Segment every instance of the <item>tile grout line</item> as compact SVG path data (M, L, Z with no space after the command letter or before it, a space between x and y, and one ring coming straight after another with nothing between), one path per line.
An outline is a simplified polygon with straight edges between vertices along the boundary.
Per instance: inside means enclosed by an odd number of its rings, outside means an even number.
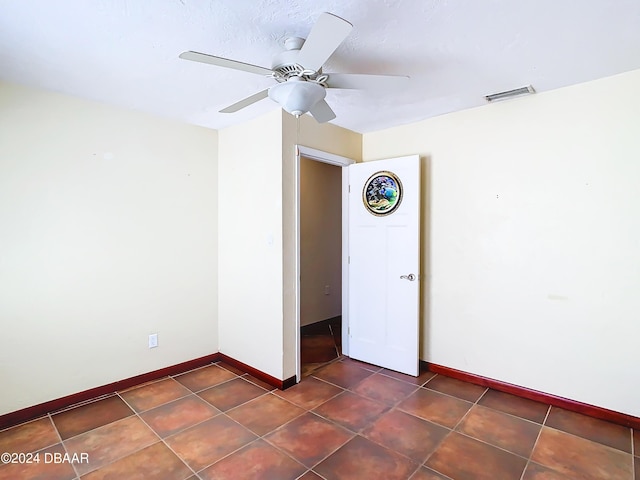
M212 463L197 471L193 468L174 451L164 438L163 438L142 418L140 414L153 410L153 408L157 408L167 404L187 397L191 395L195 395L201 400L210 405L218 411L218 413L212 417L198 422L168 436L167 438L177 435L187 430L219 416L223 415L228 419L255 435L257 434L240 424L234 419L226 414L226 412L221 410L197 394L200 392L242 377L228 370L231 373L237 377L219 383L195 392L194 392L184 385L179 382L173 377L168 376L190 391L189 394L140 412L137 412L124 398L120 397L133 411L134 413L159 439L183 464L185 464L190 471L199 478L198 472L200 472L221 460L254 442L261 437L257 436L257 438ZM271 392L266 391L257 397L234 407L228 410L229 411L246 404ZM210 366L208 365L191 370L192 371L198 370ZM133 452L136 453L142 449Z
M98 471L115 463L121 460L139 452L149 447L158 443L162 440L155 431L151 429L152 432L157 436L159 441L157 441L139 448L133 451L104 464L97 468L85 472L82 476Z
M351 431L340 425L313 412L308 411L304 413L309 413L322 419L338 427L343 430L346 430L349 434L353 434L353 435L344 442L337 447L328 454L315 463L314 463L312 467L308 467L278 446L272 443L268 439L263 438L279 430L289 423L290 423L304 414L301 415L284 424L276 429L266 434L260 438L278 450L282 452L297 462L303 465L307 470L311 470L317 466L339 450L341 448L356 437L359 434L355 434Z
M405 379L401 378L391 375L384 371L387 369L382 368L378 373L388 378L390 378L419 387L423 387L437 376L440 374L434 374L433 376L421 383L415 383L410 380ZM410 377L413 378L420 378L419 377ZM400 373L399 371L394 373ZM394 372L393 370L389 372Z
M145 410L138 412L123 399L127 404L136 414L140 414L149 412L152 410L165 406L169 404L188 397L194 395L206 403L219 411L219 414L228 412L259 398L271 392L247 380L242 380L264 390L261 394L242 403L234 406L224 411L202 397L199 394L205 391L243 377L237 376L236 378L228 380L210 386L195 392L189 389L185 386L189 392L188 394L166 402ZM194 426L203 422L200 422L191 426ZM186 427L185 429L192 427Z
M282 428L308 412L309 411L284 398L278 396L271 392L266 392L279 399L286 401L292 405L303 410L303 412L270 431L262 435L259 435L233 418L226 414L226 412L220 412L232 421L256 436L257 438L248 443L225 456L226 457L221 458L212 464L204 468L207 468L229 456L241 449L259 440L263 440L264 442L280 451L288 456L308 470L309 468L304 465L299 461L275 445L268 441L265 437L270 434ZM230 411L241 406L239 405L227 411ZM241 405L244 405L254 399L253 399ZM264 395L255 398L257 399L266 395ZM305 471L302 475L307 472Z
M506 449L502 447L492 444L487 441L480 439L474 437L470 435L459 431L454 432L460 435L484 444L494 448L505 452L515 456L523 459L528 460L529 456L524 456Z
M255 377L248 373L245 373L245 374L239 377L245 381L250 383L261 388L262 388L268 392L271 392L278 389L278 388L271 385L266 382L263 382ZM259 382L261 382L270 385L271 390L269 390L258 383ZM255 379L257 381L252 381L251 378Z
M122 390L117 390L112 393L116 394L119 393L123 393L134 390L163 381L172 378L170 375L167 375L162 377L145 382L126 388Z
M189 470L198 478L200 478L197 472L200 472L221 460L227 456L221 458L209 465L208 465L197 471L193 468L175 452L165 440L165 439L160 436L139 414L152 410L153 409L149 409L142 412L138 412L133 409L126 401L127 400L121 399L133 410L135 415L159 438L160 442L162 442L182 463L186 465ZM190 428L194 427L219 416L224 415L225 417L249 431L253 434L253 433L245 427L241 425L236 421L232 418L227 415L221 410L211 404L204 399L200 397L194 392L190 391L190 395L195 395L199 398L204 401L208 404L211 405L219 411L219 413L210 418L204 420L188 427L186 427L178 432L176 432L173 434L166 437L168 438L177 435L185 431ZM230 453L229 455L252 443L258 439L254 439L254 440L239 448ZM165 403L153 408L156 408L165 405L172 402L167 402ZM187 397L181 397L175 400L177 400ZM238 375L236 378L240 378ZM222 384L227 382L221 382ZM255 397L258 398L260 397ZM126 457L121 457L124 458Z
M48 413L47 415L60 441L59 443L60 443L65 453L69 454L69 452L54 421L53 420L51 413ZM76 474L76 478L80 479L80 475L76 467L75 463L71 462L71 464L75 474ZM45 447L48 448L50 447Z
M303 476L310 469L292 456L267 440L265 437L270 434L280 429L306 413L307 413L307 410L284 423L273 430L268 432L263 435L259 435L240 423L238 421L221 411L221 414L247 431L256 436L256 438L219 459L195 473L199 477L198 473L206 469L243 449L260 440L271 446L287 456L302 466L306 470L300 475ZM286 400L273 394L277 398L284 400L301 409L305 410L305 409ZM235 407L227 411L230 411L238 407ZM263 395L255 398L260 398L265 395ZM267 392L267 394L271 394L273 392Z
M522 474L523 476L529 461L529 457L525 457L517 453L508 450L502 447L492 444L487 441L477 438L476 438L461 431L457 431L456 429L464 420L470 413L474 406L479 405L479 401L484 397L489 390L486 386L485 390L473 404L465 414L456 424L453 428L449 429L449 433L444 437L427 457L423 463L424 467L428 466L426 464L431 457L437 450L441 445L452 433L456 433L460 435L484 444L514 456L527 460L525 467ZM538 433L539 437L543 425L536 422L530 422L540 426L540 430ZM436 424L445 428L449 428L448 427L436 423ZM515 416L513 417L521 419L520 417ZM453 398L458 398L457 396ZM404 413L409 413L408 411ZM420 416L416 418L421 418ZM525 418L521 420L526 420ZM535 449L535 442L534 447ZM427 467L428 468L432 467Z
M417 464L416 468L413 471L408 478L410 479L415 476L416 473L422 468L422 464L421 463L416 461L415 463ZM399 452L395 452L395 450L390 450L396 453L400 453ZM411 461L413 461L412 459Z
M405 413L409 413L398 408L400 404L412 395L416 393L420 387L416 387L414 390L404 397L392 404L387 403L379 400L354 391L349 390L350 392L370 400L375 401L388 407L388 410L379 415L381 416L391 412L391 411L396 409Z
M472 404L472 406L476 404L476 403L479 399L475 401L471 401L454 395L429 388L429 387L422 386L418 388L421 388L442 395L461 401ZM484 396L485 392L481 393L481 397Z
M365 363L358 360L352 360L349 356L342 355L337 361L345 364L346 365L352 365L370 374L366 377L352 385L348 387L344 387L314 375L317 370L309 376L314 376L314 378L318 379L347 390L355 387L365 380L374 375L380 375L414 386L416 389L422 387L436 376L437 374L425 381L424 383L418 384L399 378L397 378L384 372L386 368L374 366L374 370L359 365L358 363ZM318 367L318 371L325 367ZM331 364L336 362L328 362ZM415 379L419 377L411 377Z
M341 388L343 387L339 387L342 391L321 402L310 409L307 409L307 408L300 405L296 404L290 400L286 399L287 398L282 397L276 393L273 394L277 396L279 396L278 397L288 401L299 407L304 409L311 413L316 413L311 411L314 410L320 406L323 405L329 401L332 400L343 393L348 390ZM324 382L332 386L336 386L335 385L328 382ZM318 380L320 379L315 379Z
M613 446L599 442L599 441L584 437L580 435L563 430L559 428L550 426L544 425L547 429L555 431L563 434L568 435L577 439L595 444L605 449L620 453L624 455L629 455L633 457L633 455L629 452Z
M58 410L54 410L46 413L43 417L49 415L56 415L62 413L87 405L116 396L117 396L117 392L114 392L105 394L83 401L77 403L66 407L64 407ZM24 423L30 423L28 421Z
M485 387L486 389L481 396L477 401L473 403L478 405L479 407L486 408L491 410L508 416L517 419L530 423L537 425L543 426L547 415L547 413L545 415L545 419L542 420L542 422L537 422L533 420L495 408L490 406L484 405L477 403L492 389L488 387ZM431 391L456 399L470 403L472 403L468 400L463 399L447 393L431 389L427 387L420 387L422 388L426 388ZM547 410L548 411L550 406L552 405L548 405ZM537 403L542 403L538 402L531 400Z
M427 466L427 463L431 457L432 457L442 444L453 432L453 430L451 430L440 440L442 441L438 442L431 452L430 452L422 463L422 466L429 468L433 470L442 475L444 475L444 474L437 470L436 470L429 466ZM449 477L447 476L447 478L451 478Z
M174 454L176 458L182 462L188 469L193 474L197 476L197 472L183 459L173 449L157 432L138 415L141 421L149 428L159 437L160 441L157 443L162 443L168 450ZM203 423L202 421L198 423ZM181 432L185 430L184 428ZM216 417L211 417L214 418ZM154 445L156 444L151 444ZM185 477L188 478L190 477Z
M441 375L437 373L435 374L424 382L424 383L420 385L420 387L427 388L429 387L425 387L427 384L437 377Z
M68 438L66 439L69 440L79 437L93 431L119 421L130 417L137 416L137 412L128 404L124 400L118 393L117 391L112 394L108 397L115 396L121 399L131 410L133 414L105 424L91 429ZM97 471L114 463L121 459L138 452L144 448L148 447L149 445L138 449L133 452L118 458L99 467L92 470L86 471L83 475L87 475L93 472L97 472ZM60 437L62 445L68 454L67 447L64 440ZM77 475L77 478L81 478L82 475L78 473L78 469L74 466L73 468ZM80 407L94 402L90 402L77 406ZM150 429L157 437L159 435L152 429ZM51 421L53 424L53 419ZM58 430L56 426L56 431Z
M208 368L212 366L216 366L219 368L223 368L216 365L216 363L212 362L211 363L197 367L194 368L190 370L172 375L166 375L171 378L176 379L176 377L182 376L202 369Z
M383 405L386 407L385 411L379 415L385 415L395 408L395 406L404 400L404 398L398 401L390 407L389 404L375 400L351 390L343 387L338 387L343 390L330 398L313 407L313 409L307 409L304 407L299 406L285 398L290 403L305 410L305 412L262 437L264 437L283 428L287 425L306 413L308 413L339 428L339 429L351 434L351 437L317 462L313 466L308 469L311 470L324 461L353 439L359 436L381 447L398 454L412 461L410 458L385 446L373 441L362 435L363 428L360 432L355 432L334 421L330 418L326 418L313 410L314 410L342 394L348 392L366 399L374 401ZM352 388L358 385L379 372L376 372L353 385ZM416 470L411 474L413 475L421 466L420 462L415 462L418 463ZM269 440L265 438L267 442L280 450L278 446L272 444ZM419 387L416 386L414 391L410 393L407 397L415 392ZM324 382L332 386L335 384L328 382ZM318 380L322 380L315 377Z
M426 459L425 462L420 466L435 472L447 480L456 480L451 477L430 466L427 466L426 463Z
M488 386L473 403L455 396L426 387L424 386L440 374L436 374L419 387L417 388L424 388L428 390L448 396L452 398L472 403L468 410L452 428L447 427L438 423L428 420L408 412L401 411L438 426L448 429L449 431L433 449L424 460L421 465L434 471L450 480L450 477L431 467L426 465L428 461L435 453L445 440L453 433L457 433L495 448L497 448L511 454L518 455L484 441L467 435L463 432L459 432L455 430L469 414L473 408L486 395L489 390Z
M212 463L205 466L201 469L196 472L196 477L200 478L199 474L208 468L220 462L241 450L258 441L262 439L258 437L243 445L229 453L223 456ZM237 424L239 425L246 429L243 425ZM236 421L229 417L232 421Z
M341 355L338 360L340 362L346 365L350 365L354 366L373 374L381 373L384 367L375 366L359 360L353 359L345 355ZM362 365L369 365L375 369L373 370Z
M288 400L284 398L282 399L287 401L297 407L302 408L305 412L272 431L271 433L275 431L280 429L289 423L300 417L306 413L311 414L345 431L350 434L353 434L353 437L348 440L334 451L333 454L342 446L355 437L359 435L359 432L355 432L331 419L327 418L320 414L314 410L330 401L347 392L353 393L348 390L344 389L343 391L338 393L325 401L313 407L313 409L307 409ZM324 461L328 456L323 459Z
M317 365L311 372L303 376L301 374L301 380L307 378L311 376L316 372L335 363L341 362L344 355L340 354L337 357L327 362L312 362L304 364L301 363L301 366L308 365Z
M215 364L205 365L206 366L196 368L187 372L182 373L177 375L167 377L172 379L191 392L197 394L207 389L216 387L225 383L235 380L239 378L243 378L247 374L239 375ZM177 379L179 377L201 369L208 368L212 366L215 366L220 369L235 375L235 378L224 380L216 384L211 385L197 391L192 390ZM245 379L245 381L250 381L248 380ZM257 385L252 382L252 384Z
M491 410L491 411L503 414L509 417L513 418L537 425L543 426L544 422L544 419L540 422L518 415L507 412L491 406L479 404L478 406ZM545 419L547 414L545 412ZM548 412L548 406L547 409Z
M164 439L161 439L161 441L169 451L173 453L178 460L184 464L193 475L196 475L197 478L200 478L195 470L173 450L170 445L168 445ZM189 476L185 477L187 479L192 475L190 474Z
M344 389L344 391L339 393L322 403L314 407L314 410L345 393L349 393L353 395L357 396L366 400L372 401L381 405L385 407L383 411L378 415L380 416L384 415L390 412L394 407L387 404L358 393L348 389ZM314 411L309 411L311 413L342 428L347 430L348 432L353 433L357 436L359 435L364 437L361 433L367 428L372 425L368 425L357 431L352 430L342 425L337 422L318 413ZM362 381L357 383L357 385L367 379L363 379ZM372 424L376 422L374 421Z
M452 428L451 431L456 431L456 429L467 417L473 408L477 405L481 398L485 395L488 390L489 389L485 387L485 389L481 394L476 400L475 402L472 402L472 404L467 411L460 419ZM463 400L458 397L453 397L458 399ZM439 392L437 393L441 393L443 392Z
M32 420L27 421L0 431L2 433L11 429L21 427L30 423L42 420L48 418L52 425L56 434L57 434L60 439L59 433L55 424L51 418L51 414L47 412L47 414ZM62 439L60 442L53 443L49 445L46 445L34 451L28 453L34 453L56 445L58 443L62 443ZM18 451L13 453L19 453ZM5 464L0 464L1 466Z
M311 375L318 380L320 380L330 385L340 388L345 391L349 390L348 389L348 388L341 386L335 383L333 383L327 380ZM361 382L356 382L359 383Z
M259 388L265 391L265 393L270 393L270 391L261 386L254 383L249 380L244 378L244 376L237 376L236 378L225 380L217 384L212 385L197 391L191 391L191 393L198 395L203 392L207 390L212 389L225 384L239 379ZM185 388L189 388L186 385Z
M196 391L191 390L190 388L183 384L179 382L178 383L186 388L191 392L189 393L198 394L205 391L206 390L217 387L235 380L242 378L243 377L238 376L235 378L229 379L221 381L221 382L201 389Z
M311 472L318 476L321 480L328 480L327 477L324 476L312 469L309 469L309 472Z
M312 374L312 375L309 376L312 377L323 382L335 387L337 387L343 390L345 390L345 388L338 385L329 381L316 376Z
M59 442L44 447L38 450L39 451L52 447L59 443L62 447L66 454L70 455L65 441L84 435L130 417L135 416L156 435L160 441L164 441L155 430L149 426L135 409L121 396L119 391L99 396L71 406L65 409L48 413L42 417L8 428L12 428L27 424L33 421L48 418L59 440ZM79 433L63 440L52 416L91 404L111 397L118 397L133 413L127 416L93 428L89 430ZM103 465L98 468L85 472L83 476L103 468L159 442L155 442L150 445L147 445ZM75 463L71 464L78 480L81 477ZM164 377L152 382L146 382L140 386L150 384L165 380L172 377ZM187 395L171 401L175 401L184 398L195 393L191 392ZM125 391L134 390L139 387L133 387ZM152 410L153 409L149 409L144 412Z
M177 459L185 465L191 473L189 476L185 477L187 479L193 475L195 475L198 479L200 478L195 470L172 449L170 445L167 444L165 440L161 438L161 443L163 443L168 450L173 453Z
M552 407L553 406L549 405L546 413L535 441L530 454L529 455L526 462L525 467L521 475L520 480L523 480L526 472L532 460L531 459L537 445L542 432L544 428Z
M337 359L341 357L340 349L338 347L335 337L336 337L333 331L331 324L328 325L330 331L334 346L335 351L337 355Z
M112 464L121 459L125 458L153 445L157 443L162 443L194 474L196 474L195 470L182 459L165 441L165 439L160 436L158 432L157 432L141 417L140 413L145 413L135 411L132 406L127 403L125 399L121 397L121 398L125 404L134 411L134 415L145 425L158 437L159 441L135 451L108 464L100 468L106 467L108 465ZM182 398L187 398L185 397L179 397ZM149 409L148 411L153 409Z
M479 405L479 403L488 393L490 389L489 387L485 387L485 390L479 397L474 404Z
M130 408L134 415L138 415L152 410L166 404L185 398L193 393L192 391L188 394L171 400L159 405L143 410L139 412L119 393L121 392L116 392L116 396L117 396L121 399L126 406ZM117 421L119 420L114 420ZM112 423L114 422L109 422ZM95 427L98 428L100 427ZM82 432L85 433L87 432Z
M410 393L394 403L390 405L375 398L369 397L354 390L348 389L346 390L358 396L377 402L384 405L388 408L380 414L378 418L369 425L356 434L368 440L377 445L394 452L410 460L410 461L418 463L416 470L411 474L413 477L423 464L415 460L400 452L393 450L389 447L369 438L362 434L366 428L370 427L378 421L383 416L395 411L409 415L434 425L440 426L440 425L430 421L414 415L399 408L399 405L412 395L416 393L421 387L421 386L402 381L393 377L382 374L381 371L375 373L374 375L381 375L391 380L395 380L412 387L412 391ZM373 375L364 379L350 388L356 387L373 376Z
M267 395L272 393L273 392L266 391L265 392L240 404L239 404L227 409L227 410L223 411L219 409L222 413L226 414L241 407L245 406L251 402L266 396ZM219 408L214 405L210 403L215 408ZM206 399L201 399L204 400L206 403Z

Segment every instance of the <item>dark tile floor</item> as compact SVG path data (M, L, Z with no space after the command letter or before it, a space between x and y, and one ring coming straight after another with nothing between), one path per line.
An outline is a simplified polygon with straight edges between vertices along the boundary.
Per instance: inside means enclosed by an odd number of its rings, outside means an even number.
M307 377L316 370L334 361L338 360L342 353L341 322L341 317L337 317L328 320L304 326L301 329L301 373L302 377Z
M640 453L640 432L624 427L426 372L415 378L341 357L315 368L301 383L285 391L273 390L257 380L220 362L185 374L149 383L20 425L0 432L0 452L39 452L40 463L0 465L0 479L159 479L163 480L230 479L298 479L527 480L601 479L640 480ZM66 455L88 456L88 462L54 462Z

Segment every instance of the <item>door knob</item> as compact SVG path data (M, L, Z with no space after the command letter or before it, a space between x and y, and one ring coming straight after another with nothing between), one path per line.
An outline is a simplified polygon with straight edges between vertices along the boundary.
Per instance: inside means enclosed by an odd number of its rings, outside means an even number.
M402 275L401 274L400 279L406 279L410 281L414 281L416 278L417 277L413 274L410 274L406 275Z

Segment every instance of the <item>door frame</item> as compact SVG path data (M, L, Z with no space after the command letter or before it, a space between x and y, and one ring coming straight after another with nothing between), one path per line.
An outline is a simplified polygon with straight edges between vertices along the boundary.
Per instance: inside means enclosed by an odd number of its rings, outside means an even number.
M348 334L349 330L348 313L348 247L349 243L348 234L349 215L348 204L349 182L349 165L356 163L355 159L333 154L301 145L295 145L295 164L294 168L295 184L294 224L295 234L295 324L296 332L295 336L296 342L296 382L301 381L301 362L300 347L301 343L300 332L300 211L300 161L301 157L337 166L342 168L342 289L342 353L348 355L349 349Z

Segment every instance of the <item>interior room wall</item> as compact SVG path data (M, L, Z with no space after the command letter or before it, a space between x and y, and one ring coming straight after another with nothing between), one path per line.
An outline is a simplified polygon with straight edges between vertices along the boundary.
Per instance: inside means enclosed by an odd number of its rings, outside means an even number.
M425 183L422 272L427 283L423 299L423 360L640 417L640 384L636 380L640 361L638 312L640 308L640 195L640 136L637 129L640 116L640 71L636 71L544 93L438 117L418 123L363 135L363 158L367 161L419 152L425 163Z
M0 414L9 412L217 352L217 200L215 190L217 170L217 132L33 88L0 83L0 327L0 379L2 383ZM159 348L148 349L148 334L159 333Z
M342 169L337 166L301 157L300 162L300 311L301 325L307 325L341 315L342 299Z
M280 110L275 110L254 120L219 131L219 172L217 190L217 201L219 216L219 339L221 352L279 379L283 379L282 297L282 123Z

